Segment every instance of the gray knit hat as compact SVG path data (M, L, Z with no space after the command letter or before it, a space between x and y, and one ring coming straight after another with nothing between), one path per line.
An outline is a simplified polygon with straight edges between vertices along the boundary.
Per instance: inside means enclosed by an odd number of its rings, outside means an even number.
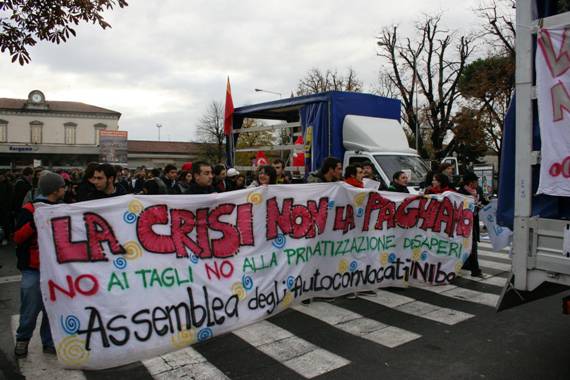
M48 171L44 171L40 176L38 184L39 190L42 195L47 196L58 190L60 188L65 186L65 182L63 178L58 174Z

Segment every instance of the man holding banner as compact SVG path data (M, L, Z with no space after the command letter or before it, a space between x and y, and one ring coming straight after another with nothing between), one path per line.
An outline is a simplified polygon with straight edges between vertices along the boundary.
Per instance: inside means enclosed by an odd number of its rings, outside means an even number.
M39 263L40 259L37 239L36 226L33 219L35 208L33 203L27 203L23 207L17 220L14 240L17 245L18 267L21 271L22 275L20 296L21 300L19 324L16 335L15 357L25 357L28 352L28 345L34 331L39 313L43 312L40 332L44 353L56 354L52 338L47 314L44 309L40 287ZM41 176L38 183L40 194L35 201L51 204L56 204L62 201L65 194L65 182L61 176L52 172L44 172Z

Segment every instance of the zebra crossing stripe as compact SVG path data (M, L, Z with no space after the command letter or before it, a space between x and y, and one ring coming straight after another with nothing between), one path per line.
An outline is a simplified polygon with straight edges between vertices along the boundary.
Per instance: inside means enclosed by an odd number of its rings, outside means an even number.
M473 277L469 275L469 271L463 270L460 273L461 277L462 277L471 281L474 281L483 284L491 285L500 287L504 287L508 279L507 277L503 277L495 276L480 278L481 277Z
M501 270L506 272L510 272L511 270L511 264L497 263L499 262L490 261L479 258L478 262L481 267L494 269Z
M472 314L434 305L413 299L408 297L382 290L376 290L377 296L358 296L368 301L392 308L395 310L419 317L431 320L448 325L453 325L466 320L472 318Z
M39 335L39 328L41 325L41 316L38 320L33 336L29 344L27 357L18 359L20 371L26 379L38 379L43 378L47 379L76 380L85 380L86 378L82 371L78 370L69 370L62 368L59 364L55 355L42 353L42 344ZM19 324L19 315L12 315L11 322L12 334L15 340L17 328Z
M331 371L349 364L350 361L333 353L318 347L294 335L290 332L267 321L262 321L237 330L232 333L237 336L267 355L306 378L312 378Z
M479 250L478 253L479 257L484 257L494 259L498 259L506 263L511 261L511 259L508 254L495 252L484 250Z
M413 284L414 287L436 293L453 298L474 303L482 304L486 306L495 307L499 299L499 295L463 288L453 285L433 286L422 284Z
M421 335L393 326L387 325L372 319L365 318L361 315L346 309L324 302L312 302L312 304L295 306L294 309L309 316L324 322L347 333L366 339L378 344L391 348L396 347L419 338Z
M8 276L0 277L0 284L4 284L16 282L20 282L22 276L20 275L15 275L13 276Z
M507 253L511 250L510 249L509 247L506 247L498 251L495 251L493 248L492 244L489 242L484 241L480 241L479 243L478 241L478 246L492 251L495 252L502 252Z
M224 380L229 379L220 370L210 363L199 352L188 346L187 348L150 359L141 362L146 368L151 376L155 379L160 380L165 380L175 378L182 378L186 377L197 380L207 380L211 379L220 380Z

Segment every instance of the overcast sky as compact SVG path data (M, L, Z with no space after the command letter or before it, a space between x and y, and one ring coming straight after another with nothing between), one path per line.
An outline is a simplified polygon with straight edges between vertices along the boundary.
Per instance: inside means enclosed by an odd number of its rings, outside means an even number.
M476 30L480 21L473 12L481 0L399 0L395 1L363 0L344 1L336 0L239 0L167 0L155 1L131 0L129 7L105 13L113 29L103 30L93 24L77 27L78 37L58 46L42 43L31 50L32 63L23 67L11 63L8 54L0 55L0 97L26 98L30 90L42 90L48 100L79 101L121 112L120 129L129 131L129 139L156 140L157 134L156 123L162 123L162 140L187 141L196 139L195 128L198 120L212 100L224 100L226 77L230 77L235 107L278 99L277 95L252 91L256 87L288 95L295 89L298 81L311 67L338 69L341 73L349 66L355 70L367 90L375 86L382 61L376 54L375 37L383 27L398 24L403 34L410 35L414 22L425 14L443 13L442 25L466 32Z

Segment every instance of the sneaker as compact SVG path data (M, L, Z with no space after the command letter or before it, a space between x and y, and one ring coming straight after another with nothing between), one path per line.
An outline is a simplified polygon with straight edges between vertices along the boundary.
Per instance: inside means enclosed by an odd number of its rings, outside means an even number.
M485 278L484 277L484 276L481 270L477 270L479 271L472 271L471 273L471 277Z
M376 297L377 295L376 291L372 290L368 290L370 291L361 291L357 292L358 295L362 295Z
M54 346L43 346L43 353L56 355L56 350Z
M14 352L16 357L19 358L26 357L28 353L28 349L29 341L17 341L16 343Z

